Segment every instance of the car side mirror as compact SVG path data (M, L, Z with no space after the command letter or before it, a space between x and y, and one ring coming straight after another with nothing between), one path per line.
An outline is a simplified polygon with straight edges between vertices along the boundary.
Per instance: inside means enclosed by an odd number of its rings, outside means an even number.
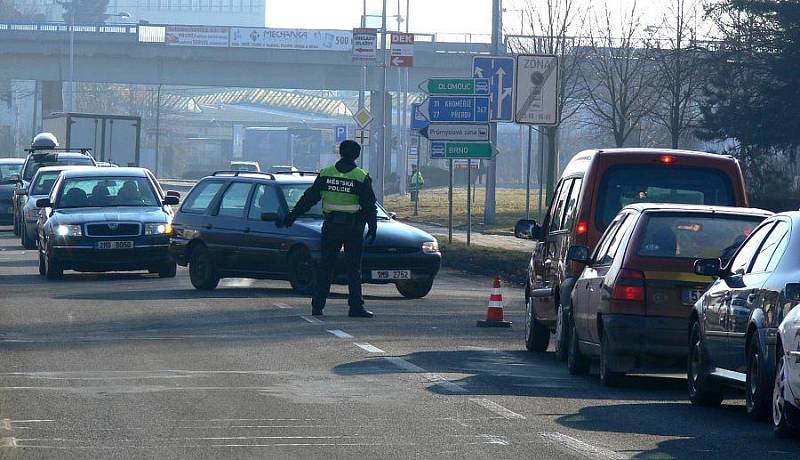
M694 262L694 273L698 275L716 277L721 277L723 271L721 266L721 262L719 258L710 258L708 259L699 259Z
M27 187L23 187L19 189L17 193L19 194L17 195L28 195L28 189Z
M20 182L20 179L18 175L12 175L7 178L0 180L0 185L15 184Z
M588 265L591 261L590 255L588 247L580 245L573 245L569 247L567 255L567 262L576 262L581 264Z
M514 233L515 237L522 239L528 239L539 240L541 236L541 228L535 220L529 219L521 219L515 224Z
M178 205L180 202L180 198L172 195L168 195L164 197L163 203L166 205Z
M266 212L261 214L261 220L267 222L277 222L279 219L279 214L274 212Z
M181 197L181 193L177 191L172 190L168 190L167 192L166 190L166 196L173 196L178 198L179 200Z
M784 291L784 296L787 301L796 302L800 302L800 283L786 283Z
M36 206L39 208L48 208L52 207L52 203L50 202L49 198L41 198L36 200Z
M387 214L390 219L395 220L397 215L395 212L387 212Z

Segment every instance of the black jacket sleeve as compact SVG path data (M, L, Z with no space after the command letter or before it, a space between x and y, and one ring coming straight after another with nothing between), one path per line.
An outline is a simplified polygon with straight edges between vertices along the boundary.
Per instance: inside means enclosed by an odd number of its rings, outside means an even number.
M290 215L294 217L300 216L308 211L321 200L322 181L322 177L318 176L312 185L304 193L290 212Z
M371 177L367 175L359 192L359 202L362 214L369 228L373 229L377 228L377 212L376 199L372 185Z

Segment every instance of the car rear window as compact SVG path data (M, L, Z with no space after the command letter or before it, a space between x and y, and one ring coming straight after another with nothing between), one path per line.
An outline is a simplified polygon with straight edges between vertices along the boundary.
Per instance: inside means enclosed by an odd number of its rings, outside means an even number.
M210 205L222 187L224 183L220 181L204 181L199 184L192 190L181 208L181 212L198 213L203 213L207 212Z
M647 219L646 226L638 244L637 255L644 257L675 258L689 258L693 259L718 257L726 261L733 255L736 250L763 218L749 216L717 215L710 217L687 214L681 215L652 216Z
M76 158L56 159L51 161L37 162L32 160L27 162L23 175L23 179L27 181L31 180L34 175L40 168L48 166L95 166L95 162L88 156L83 158Z
M18 175L22 165L20 164L0 164L0 179L7 179L14 175Z
M599 196L595 222L599 230L604 231L621 209L630 204L642 202L718 205L732 206L736 205L731 182L727 175L711 168L656 165L621 165L609 168L603 176L597 196Z

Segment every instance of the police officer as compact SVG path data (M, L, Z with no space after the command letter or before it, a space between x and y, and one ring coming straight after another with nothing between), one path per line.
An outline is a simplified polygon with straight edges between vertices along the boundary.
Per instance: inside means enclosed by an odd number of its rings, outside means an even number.
M279 223L283 226L291 226L297 217L308 211L322 199L324 219L321 241L321 256L312 303L312 315L321 316L328 296L338 254L343 246L346 264L349 289L349 316L371 318L374 314L364 308L361 287L361 259L364 241L364 227L368 227L366 237L369 244L375 241L377 226L377 213L376 200L369 175L366 171L356 166L355 161L360 156L361 146L352 140L345 140L339 145L340 160L335 164L322 169L312 186L307 190L287 216Z

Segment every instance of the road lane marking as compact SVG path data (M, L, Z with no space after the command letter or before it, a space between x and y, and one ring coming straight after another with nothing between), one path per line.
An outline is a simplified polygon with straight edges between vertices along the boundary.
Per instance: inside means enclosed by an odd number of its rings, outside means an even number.
M339 338L353 338L353 336L341 330L336 329L338 330L327 330L329 333Z
M474 403L481 406L490 411L504 418L509 419L519 419L523 420L527 418L526 417L510 410L492 401L485 398L470 398L469 400Z
M372 345L368 343L355 343L353 344L364 350L370 353L385 353L385 351Z
M452 393L464 393L468 391L462 387L450 381L444 377L438 374L429 372L426 370L400 357L385 357L384 359L403 370L413 373L419 374L427 381L443 388Z
M289 309L294 308L286 303L276 302L272 304L280 309Z
M14 448L18 447L16 438L12 437L9 437L5 438L0 438L0 447L10 448Z
M309 323L314 324L323 324L323 321L320 320L316 318L307 316L305 315L299 315L300 317L301 318Z
M478 437L485 439L485 444L491 444L507 446L511 443L503 437L498 435L483 434Z
M540 436L554 444L580 454L585 457L592 459L605 460L624 460L630 458L622 454L609 449L602 448L592 445L573 437L557 432L545 432L540 434Z
M239 287L243 288L246 287L250 287L254 285L254 280L246 278L231 278L223 281L223 287Z
M0 422L0 429L7 431L12 431L11 419L5 418L0 421Z

